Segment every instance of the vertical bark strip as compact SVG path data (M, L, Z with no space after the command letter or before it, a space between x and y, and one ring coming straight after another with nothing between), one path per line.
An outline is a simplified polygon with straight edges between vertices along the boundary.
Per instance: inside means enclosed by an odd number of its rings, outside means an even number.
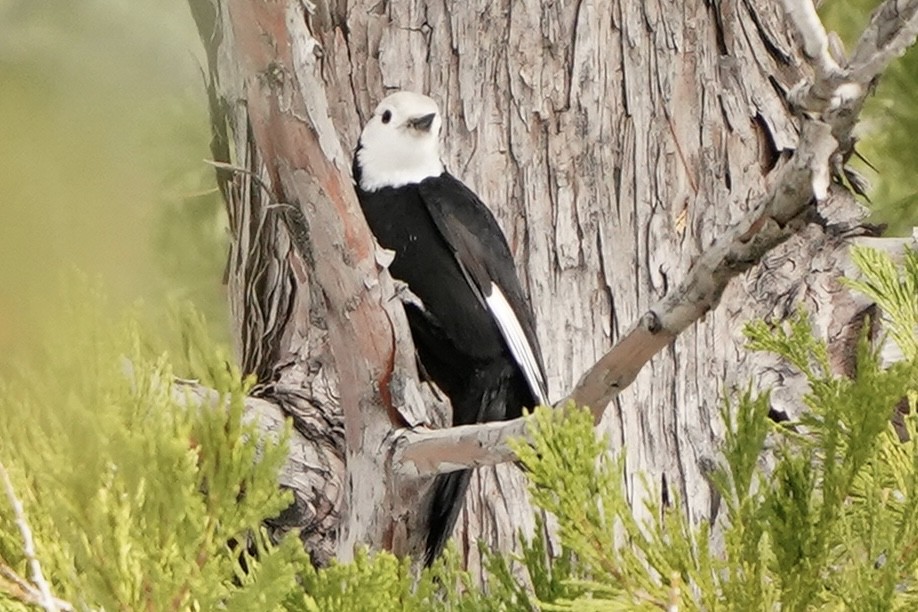
M262 380L261 395L281 403L314 446L313 500L301 495L298 524L317 562L348 555L353 543L412 551L419 526L417 489L394 491L379 451L393 426L439 421L443 415L425 415L401 309L394 301L351 187L348 162L362 124L380 98L398 88L432 94L445 114L445 163L492 207L508 237L535 312L553 399L565 396L581 374L687 271L698 255L746 212L774 178L773 168L796 146L798 129L784 94L807 73L777 3L749 0L661 2L493 0L317 1L190 0L209 56L216 143L228 124L234 163L250 172L225 173L233 236L229 279L242 363ZM601 427L626 454L632 500L646 496L638 472L678 493L694 520L713 519L718 505L705 477L718 454L721 396L748 383L777 386L778 404L792 392L795 378L764 356L743 353L742 324L757 316L780 320L804 303L828 339L850 335L849 323L864 309L836 284L848 235L856 232L861 210L838 189L821 212L831 224L810 226L729 287L718 308L674 340L617 400ZM523 478L513 465L479 469L457 530L460 547L474 566L480 537L492 547L511 548L517 531L533 528Z
M361 214L349 178L349 165L326 114L316 110L327 107L320 71L311 54L319 48L309 28L303 6L298 3L235 2L220 3L216 19L220 41L214 74L219 100L216 106L232 129L236 165L244 166L232 175L228 192L233 241L229 265L231 301L244 368L259 375L258 395L278 402L293 419L299 433L314 445L313 490L296 501L296 511L278 520L279 528L300 527L317 564L349 556L355 543L394 547L391 503L381 460L367 450L380 447L393 426L405 424L395 408L403 404L404 378L415 378L413 359L403 346L408 327L394 301L388 277L378 277L375 245ZM393 393L392 377L401 382Z

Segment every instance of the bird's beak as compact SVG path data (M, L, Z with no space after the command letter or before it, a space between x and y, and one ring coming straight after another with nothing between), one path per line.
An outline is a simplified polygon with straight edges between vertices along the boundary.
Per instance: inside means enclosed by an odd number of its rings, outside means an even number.
M427 131L430 129L434 119L436 117L436 113L432 113L414 118L407 120L407 125L412 128L423 131Z

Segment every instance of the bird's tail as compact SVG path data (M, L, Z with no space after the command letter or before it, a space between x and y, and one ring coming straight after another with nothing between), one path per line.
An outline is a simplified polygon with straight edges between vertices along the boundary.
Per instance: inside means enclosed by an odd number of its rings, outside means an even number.
M477 370L461 397L453 398L454 426L514 418L521 415L523 405L531 405L532 400L525 380L514 364L508 361L498 361ZM425 558L425 565L429 567L442 551L450 537L463 505L473 470L463 470L440 475L435 479L428 528Z
M472 470L462 470L441 475L436 478L434 485L425 556L425 566L429 567L442 551L450 537L464 503L465 495L471 479Z

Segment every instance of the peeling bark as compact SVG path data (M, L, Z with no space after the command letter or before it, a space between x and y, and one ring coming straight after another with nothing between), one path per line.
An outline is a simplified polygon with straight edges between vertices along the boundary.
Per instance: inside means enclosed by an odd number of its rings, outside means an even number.
M648 494L635 474L644 473L683 500L693 521L714 519L718 501L705 478L719 451L721 397L748 382L775 388L775 408L793 413L797 380L770 357L743 352L742 324L755 317L781 320L801 305L809 308L841 369L868 305L841 288L837 281L847 264L848 238L870 231L859 227L863 211L845 190L825 180L802 187L787 180L804 124L787 102L788 95L809 109L827 98L821 89L794 90L798 82L827 83L836 75L819 39L810 45L802 28L792 34L780 5L752 0L668 3L609 0L543 3L532 0L272 2L189 0L208 54L215 160L226 163L217 174L228 203L233 238L228 276L237 347L244 370L258 375L257 395L292 418L303 447L295 508L278 522L278 528L299 527L316 564L349 557L356 542L405 554L416 552L423 537L423 477L463 460L479 466L507 459L492 435L487 461L474 446L494 432L423 433L395 442L394 431L446 423L443 404L418 379L403 313L359 210L349 177L350 155L362 125L377 101L393 89L421 90L437 99L444 114L445 164L489 204L506 232L535 313L553 398L567 397L576 381L620 340L633 359L650 362L628 374L634 383L621 386L600 427L627 456L629 496L636 502ZM517 532L534 526L520 471L507 464L477 470L456 535L470 565L476 565L478 538L493 548L512 549ZM737 236L753 242L764 230L782 235L736 265L737 280L703 297L704 309L661 324L667 335L629 336L633 324L666 300L723 236ZM770 217L757 226L761 202L817 196L819 215ZM816 109L846 152L848 128ZM818 158L803 167L828 178L830 156L817 146ZM429 453L437 438L454 442L455 455ZM867 77L877 53L855 58ZM820 61L815 73L794 36ZM882 54L890 55L890 39L869 41ZM607 397L601 392L592 401L600 412Z

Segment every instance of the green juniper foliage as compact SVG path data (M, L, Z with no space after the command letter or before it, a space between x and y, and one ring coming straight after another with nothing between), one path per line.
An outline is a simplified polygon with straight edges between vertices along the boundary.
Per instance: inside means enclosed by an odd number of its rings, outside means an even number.
M916 609L918 598L918 452L916 445L915 399L918 388L918 346L915 335L918 318L918 253L908 252L901 270L882 252L856 248L854 256L863 278L849 283L875 300L888 318L889 335L901 349L904 360L882 369L878 352L864 337L858 345L856 374L850 379L832 374L826 345L815 338L804 314L778 329L761 322L748 325L749 348L777 353L806 376L810 390L801 400L808 410L799 422L777 425L768 420L769 396L748 391L724 406L727 435L722 448L724 467L713 477L726 505L723 550L711 550L707 526L690 527L681 510L648 501L649 523L636 523L626 498L621 459L609 455L606 444L593 439L591 416L580 410L540 411L534 417L534 447L518 444L517 449L530 474L532 495L537 504L559 518L561 544L566 553L561 588L529 596L528 609L567 610L689 609L768 610L850 609L855 610ZM906 423L911 440L902 443L889 423L894 408L905 397L911 407ZM766 456L772 457L773 467L766 469Z
M252 430L239 419L248 385L215 351L192 351L197 323L192 321L183 327L189 350L183 361L198 363L197 375L221 394L219 403L199 409L187 408L173 393L173 371L165 356L151 357L142 347L138 326L130 321L114 325L104 319L98 299L83 295L69 311L62 300L61 316L35 366L23 367L0 383L0 459L7 468L35 535L38 557L56 595L81 609L133 610L202 609L270 610L280 605L296 587L294 577L306 557L296 539L269 546L260 527L262 520L281 511L290 501L276 486L276 474L286 455L286 441L257 443ZM5 496L0 501L0 563L26 578L28 574L20 536ZM247 574L241 573L240 556L248 554L227 545L234 540L260 551L258 562L246 556ZM9 583L0 576L0 609L14 609ZM199 362L203 353L210 355L206 369Z
M276 487L276 474L284 456L284 441L259 440L240 417L248 384L205 339L205 322L188 312L177 315L178 339L169 350L143 344L137 323L111 324L93 297L64 315L37 363L6 376L0 386L0 459L10 472L36 537L37 553L55 594L80 609L305 610L317 611L408 610L711 610L914 609L918 604L918 434L914 416L918 394L918 253L908 252L899 268L881 252L859 249L853 253L862 275L848 284L876 300L903 360L881 368L878 349L864 338L858 345L856 373L850 379L832 374L826 345L815 338L804 314L777 328L758 321L747 328L750 349L775 352L806 376L810 388L801 401L806 410L798 422L775 424L768 419L769 395L748 390L724 403L723 467L711 476L723 499L723 539L713 546L707 525L689 525L678 499L670 507L646 501L648 521L636 520L626 493L624 461L596 437L589 412L573 407L537 410L531 417L532 445L519 441L515 448L527 469L533 501L556 519L558 541L549 544L542 519L520 553L512 556L484 551L486 582L480 586L461 567L451 549L433 567L418 574L410 562L385 553L358 552L354 562L313 570L295 535L272 544L260 526L289 501ZM8 502L0 499L0 568L29 578L21 537ZM196 377L221 392L221 405L191 410L173 392L175 374ZM0 571L0 609L27 609L14 583ZM889 420L894 407L905 400L912 410L904 420L911 439L901 443Z

